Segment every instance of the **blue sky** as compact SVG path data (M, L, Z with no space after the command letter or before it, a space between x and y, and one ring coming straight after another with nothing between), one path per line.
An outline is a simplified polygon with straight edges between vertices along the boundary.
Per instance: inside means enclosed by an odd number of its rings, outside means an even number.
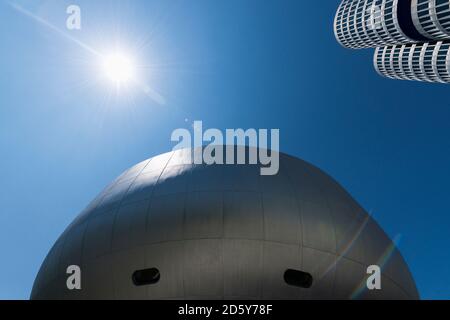
M401 234L400 248L413 273L422 297L427 299L450 298L450 217L449 213L450 167L450 86L389 80L378 76L372 66L372 50L356 51L341 48L334 39L332 23L339 1L226 0L103 1L24 0L14 2L73 37L102 52L107 52L117 44L133 52L141 64L146 66L142 73L146 83L165 98L166 104L160 105L139 90L132 89L117 93L98 79L98 59L74 41L12 8L8 1L0 0L0 165L2 172L0 182L0 299L28 299L34 278L44 257L61 232L101 189L127 168L140 161L171 149L170 135L174 129L188 126L195 120L201 120L207 128L279 128L281 133L281 150L309 161L332 175L373 215L391 237ZM82 31L65 30L66 6L75 3L81 6L82 12Z

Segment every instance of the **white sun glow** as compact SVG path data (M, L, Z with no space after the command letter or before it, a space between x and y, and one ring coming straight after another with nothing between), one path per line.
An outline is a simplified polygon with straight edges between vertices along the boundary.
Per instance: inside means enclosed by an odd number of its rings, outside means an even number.
M125 84L134 79L136 71L136 67L132 59L128 56L122 53L113 53L105 56L103 63L103 70L105 75L112 81L117 85L121 85Z
M12 8L30 18L39 24L53 31L57 34L77 45L97 59L94 63L95 67L94 75L98 77L89 77L87 83L93 78L95 83L99 82L103 83L103 80L108 80L110 89L112 83L116 92L121 94L121 96L129 96L137 90L141 91L155 102L161 105L166 105L166 98L158 92L147 83L150 69L149 65L143 65L134 60L134 56L125 53L124 51L118 50L117 41L115 50L101 51L85 42L80 40L41 17L35 14L23 7L15 3L9 3ZM92 60L89 60L86 65L92 66Z

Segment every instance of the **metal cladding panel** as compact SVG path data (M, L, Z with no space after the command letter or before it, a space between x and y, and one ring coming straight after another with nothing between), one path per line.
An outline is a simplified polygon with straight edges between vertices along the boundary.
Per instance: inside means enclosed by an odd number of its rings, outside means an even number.
M260 165L189 165L193 153L188 150L180 150L152 158L128 170L116 180L80 214L61 236L45 260L37 277L31 295L32 299L256 299L346 299L419 298L413 279L405 262L390 240L378 225L337 182L315 167L296 158L280 153L280 170L277 176L260 176ZM383 262L387 252L392 253L383 265L383 289L377 292L362 290L355 293L355 284L365 282L367 266ZM313 282L310 288L293 286L285 282L284 274L289 268L312 274ZM69 291L66 287L68 265L79 265L82 270L82 290ZM158 268L160 277L152 284L135 285L132 278L135 271Z
M262 199L260 194L252 192L224 192L224 238L238 239L261 240L264 238L264 218Z
M138 202L121 206L117 212L113 224L111 244L113 251L117 251L131 248L142 245L146 243L146 228L147 214L149 206L149 201L141 201L143 202Z
M115 261L113 254L109 253L109 254L98 257L81 266L83 276L85 280L82 284L82 290L73 290L68 292L67 297L69 299L85 299L94 300L100 297L105 300L110 300L115 298L115 292L114 273L112 267ZM108 273L104 271L108 269ZM63 290L67 292L67 289Z
M184 224L186 195L178 195L174 194L155 198L152 200L150 209L147 215L146 230L146 239L147 243L154 243L170 241L179 241L184 239Z
M335 281L336 289L334 294L337 299L352 299L353 296L357 294L357 290L363 285L365 285L367 276L366 271L366 267L359 263L345 258L341 258L337 264L335 274Z
M257 298L268 299L301 299L302 289L291 286L288 286L283 280L283 275L286 269L294 269L301 270L303 269L302 262L301 247L296 245L272 242L265 242L263 248L263 267L262 278L260 275L260 280L262 283L262 294Z
M60 241L62 242L62 249L59 255L59 259L55 261L53 256L52 259L46 267L53 267L52 263L58 263L58 268L57 272L54 276L60 275L65 272L68 266L72 265L76 265L80 266L82 263L82 258L84 249L83 245L85 230L86 230L87 222L82 223L77 225L72 226L71 229L60 238L57 243Z
M98 257L109 253L112 249L111 247L113 230L113 226L115 218L115 215L108 212L109 213L103 213L94 217L87 222L88 224L84 237L83 242L83 248L82 252L83 256L83 261L89 261Z
M361 221L347 217L346 215L342 215L340 214L334 214L333 217L335 228L336 235L337 253L342 256L346 258L351 259L355 261L364 261L365 248L363 240L360 234L364 229L366 225L367 220Z
M224 240L223 251L224 299L253 299L261 296L262 290L262 283L259 276L263 273L263 265L264 249L262 241L250 240L238 240L231 239Z
M113 259L112 264L110 267L113 274L114 294L114 298L122 300L129 300L144 299L146 296L147 288L144 286L136 287L130 279L130 275L134 273L137 270L144 270L146 267L145 262L146 258L146 254L143 254L142 247L135 247L127 250L121 250L113 253Z
M122 205L149 199L152 194L156 184L160 176L160 172L154 171L140 174L132 183L127 191L127 194L122 203Z
M300 245L301 241L302 231L301 222L300 211L294 198L289 196L283 195L274 196L265 194L263 194L264 221L264 239L269 241Z
M321 204L317 203L304 202L301 207L303 227L303 245L310 248L315 248L327 252L336 253L336 240L334 223L329 209L326 202Z
M145 254L145 268L152 268L156 267L160 270L166 270L161 274L161 278L159 282L150 286L143 286L146 290L146 294L140 298L149 299L176 299L184 297L185 292L184 279L184 274L189 272L184 258L185 252L191 250L185 241L173 241L150 245L143 247L141 253ZM129 274L123 274L124 282L128 276L129 281Z
M184 228L184 235L185 239L223 238L223 229L224 231L223 223L224 219L223 214L223 192L194 192L189 194L188 195L185 209Z
M327 252L304 246L302 249L303 265L303 270L307 270L313 277L314 281L314 285L309 289L305 290L304 294L306 299L316 299L317 297L321 299L334 299L338 288L334 288L335 280L335 274L337 258L336 254L331 252ZM346 269L346 272L352 272L352 270Z
M184 286L185 296L197 299L219 299L223 298L224 289L223 270L223 239L201 239L185 241L183 270L184 274ZM179 260L172 262L179 263Z

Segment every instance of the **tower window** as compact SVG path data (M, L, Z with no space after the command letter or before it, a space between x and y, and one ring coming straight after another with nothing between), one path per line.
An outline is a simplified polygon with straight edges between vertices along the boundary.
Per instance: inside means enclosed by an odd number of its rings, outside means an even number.
M290 269L288 269L284 274L284 278L285 282L289 285L295 286L303 288L309 288L312 286L313 282L313 278L311 274L302 271Z
M140 286L156 284L160 279L160 273L158 269L154 268L150 268L150 269L139 270L134 272L132 276L132 280L135 286Z

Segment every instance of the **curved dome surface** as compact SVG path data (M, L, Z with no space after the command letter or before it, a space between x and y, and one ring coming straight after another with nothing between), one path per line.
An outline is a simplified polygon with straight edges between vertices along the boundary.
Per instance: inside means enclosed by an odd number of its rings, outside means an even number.
M75 220L58 239L46 258L36 278L31 299L291 299L419 299L414 281L400 253L379 226L336 181L317 168L302 160L280 153L280 172L274 176L261 176L259 165L192 165L189 157L190 150L180 150L151 158L127 170L100 194ZM367 268L370 264L382 266L381 290L366 290ZM312 283L301 287L286 283L286 270L297 270L312 276ZM82 290L68 290L66 268L71 265L80 266ZM136 285L136 271L151 269L159 272L150 285Z

